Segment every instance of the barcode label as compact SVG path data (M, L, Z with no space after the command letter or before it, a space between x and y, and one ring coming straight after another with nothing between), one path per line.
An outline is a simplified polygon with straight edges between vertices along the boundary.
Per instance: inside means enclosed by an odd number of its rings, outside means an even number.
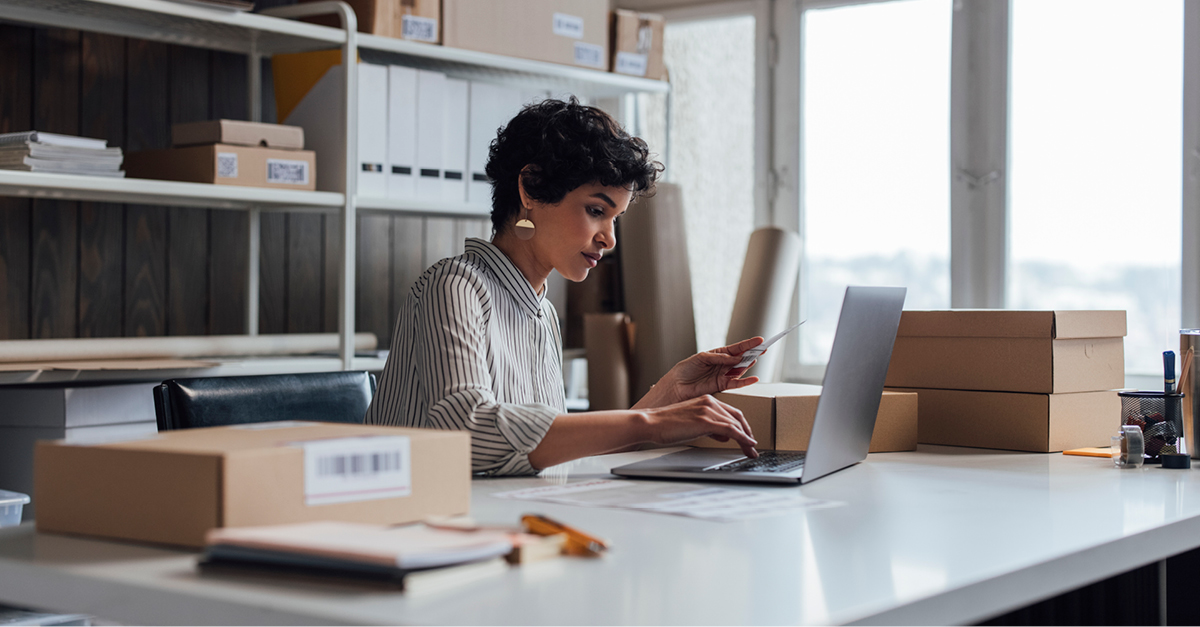
M410 439L405 436L374 436L300 442L295 445L304 448L305 480L305 501L308 506L402 497L411 495L411 470Z
M284 184L307 185L309 181L309 163L304 161L277 159L267 159L267 183L276 184Z
M429 42L437 42L438 24L436 19L422 17L411 15L402 15L402 38L406 39Z
M217 153L217 169L216 176L219 178L238 178L238 155L235 153Z
M559 35L576 39L581 39L584 35L584 21L582 17L560 13L554 13L552 30L555 35Z
M576 64L598 68L603 68L603 48L598 45L581 42L575 42L574 47L574 60Z
M620 73L638 76L645 76L647 69L647 56L643 54L624 52L618 52L616 58L616 64L614 71Z

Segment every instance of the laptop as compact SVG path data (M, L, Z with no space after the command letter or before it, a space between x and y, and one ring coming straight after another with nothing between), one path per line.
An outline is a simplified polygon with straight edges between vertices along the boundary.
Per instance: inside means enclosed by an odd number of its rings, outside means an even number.
M763 450L757 459L748 458L738 449L694 448L615 468L610 472L623 477L654 478L796 484L809 482L858 463L867 457L907 288L847 287L815 417L807 451Z

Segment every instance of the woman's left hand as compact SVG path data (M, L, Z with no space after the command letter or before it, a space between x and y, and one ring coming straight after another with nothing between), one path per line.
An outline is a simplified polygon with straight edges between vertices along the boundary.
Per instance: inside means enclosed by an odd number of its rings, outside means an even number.
M735 378L726 375L740 362L742 353L764 342L762 337L755 337L730 345L696 354L676 364L650 391L634 408L658 407L688 400L692 398L747 386L759 381L758 377Z

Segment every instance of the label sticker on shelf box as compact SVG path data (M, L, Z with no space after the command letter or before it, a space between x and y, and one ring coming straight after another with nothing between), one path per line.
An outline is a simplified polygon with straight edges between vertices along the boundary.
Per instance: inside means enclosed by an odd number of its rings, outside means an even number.
M309 164L305 161L278 159L267 159L267 183L278 184L288 184L307 185L309 181Z
M647 55L643 54L624 52L618 52L616 58L614 71L620 73L645 77L648 63Z
M237 153L217 153L217 169L216 176L219 178L237 178L238 174L238 157Z
M577 39L581 39L584 35L584 21L582 17L560 13L553 13L553 34Z
M293 445L303 449L305 473L305 504L309 506L403 497L411 495L411 467L410 438L406 436L367 436L298 442Z
M436 42L438 31L438 21L435 19L406 14L402 16L402 38L412 40L430 42Z
M576 64L597 68L603 68L603 48L598 45L581 42L575 42L574 47L574 60Z

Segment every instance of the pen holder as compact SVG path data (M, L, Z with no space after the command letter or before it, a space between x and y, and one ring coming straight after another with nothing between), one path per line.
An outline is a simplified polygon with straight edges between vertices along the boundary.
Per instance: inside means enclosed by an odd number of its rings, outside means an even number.
M1122 404L1121 425L1137 426L1143 433L1145 463L1159 463L1161 454L1173 454L1186 450L1182 418L1182 404L1183 394L1167 394L1163 392L1135 391L1118 393Z

